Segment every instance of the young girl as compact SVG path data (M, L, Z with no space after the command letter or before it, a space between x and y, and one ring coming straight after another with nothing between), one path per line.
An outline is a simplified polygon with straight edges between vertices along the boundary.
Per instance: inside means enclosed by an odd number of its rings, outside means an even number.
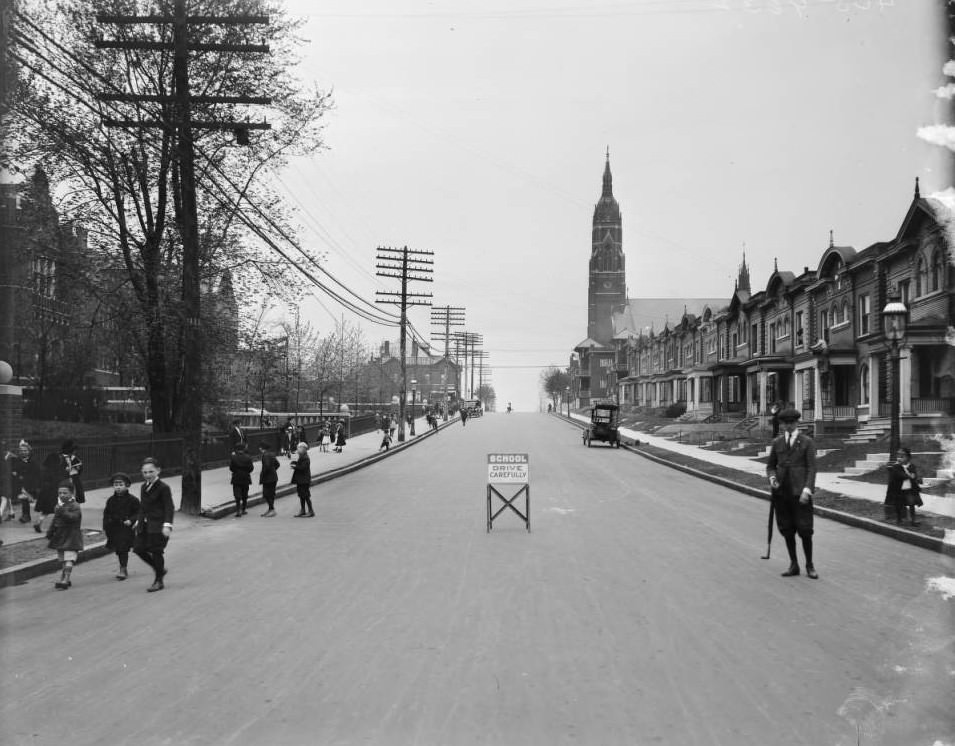
M127 578L128 557L135 538L133 528L140 510L140 500L128 492L132 481L127 474L118 471L109 478L115 493L107 499L103 515L103 529L107 539L107 548L114 550L119 562L119 570L115 577L121 581Z
M310 468L310 460L308 454L308 447L306 443L300 442L297 447L295 454L292 458L291 465L293 469L292 483L296 485L298 496L300 500L300 512L293 517L315 517L310 496L310 483L311 479Z
M47 534L49 548L57 550L62 569L61 579L55 582L55 588L59 590L71 588L71 573L79 552L83 547L83 537L81 529L82 513L79 505L76 501L71 480L64 480L57 486L57 498L58 504L54 512L53 521Z

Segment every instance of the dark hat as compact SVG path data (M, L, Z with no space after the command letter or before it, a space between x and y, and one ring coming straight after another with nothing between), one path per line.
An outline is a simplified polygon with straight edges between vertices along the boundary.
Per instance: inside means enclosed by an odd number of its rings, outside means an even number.
M74 441L71 439L67 439L62 442L61 448L61 453L72 453L76 447Z
M127 487L131 485L131 479L126 473L122 472L116 472L110 476L109 480L110 484L111 484L117 481L124 481Z
M782 410L777 416L780 421L785 422L794 422L800 419L801 413L797 410L791 407Z

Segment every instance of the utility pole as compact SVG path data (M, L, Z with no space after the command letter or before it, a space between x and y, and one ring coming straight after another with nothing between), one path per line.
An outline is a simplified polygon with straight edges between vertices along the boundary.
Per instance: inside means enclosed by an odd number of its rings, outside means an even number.
M161 14L140 16L97 14L97 23L118 25L157 24L172 27L172 42L132 41L97 41L97 48L132 50L160 50L173 52L173 95L134 94L98 94L100 100L134 103L141 102L158 102L172 105L173 120L126 120L106 118L103 123L108 127L127 128L156 127L175 131L179 172L179 190L180 213L178 220L182 243L183 358L181 392L181 425L184 431L181 511L195 515L201 512L201 431L202 423L200 297L200 248L196 196L193 130L197 128L225 130L234 130L237 144L248 144L248 129L270 129L268 123L192 121L191 103L270 104L270 98L239 96L191 96L189 88L189 51L269 53L268 45L191 43L189 39L189 26L204 24L229 25L269 24L268 16L188 16L186 10L186 0L173 0L173 15Z
M16 258L17 248L20 244L21 230L17 227L16 198L0 203L0 362L9 365L9 372L4 365L0 375L0 448L3 452L15 450L14 444L22 422L22 388L13 384L13 377L22 375L15 365L16 284L17 265ZM12 28L16 12L16 0L5 0L0 7L0 125L5 126L12 104L12 93L16 86L17 70L12 54L8 54ZM0 470L0 495L10 498L14 498L12 477L9 469L4 468Z
M400 249L378 247L377 270L376 274L381 277L393 277L401 280L401 293L376 291L376 303L392 303L400 306L400 345L401 367L401 387L399 405L398 442L405 441L405 409L407 394L406 347L407 307L412 306L431 306L432 293L409 293L407 289L409 281L433 282L433 258L433 252L410 250L405 246Z
M444 385L445 403L442 420L447 421L449 416L448 412L450 401L447 394L449 354L449 348L451 339L450 326L464 326L465 307L438 306L431 309L431 326L440 328L438 332L432 331L432 337L438 341L443 340L445 344L443 381Z
M474 360L476 355L475 351L477 347L483 344L483 335L476 333L464 331L466 332L457 332L456 335L461 341L464 351L465 362L464 367L464 376L465 386L468 390L468 396L465 398L474 399ZM470 383L468 386L468 370L467 370L470 360Z

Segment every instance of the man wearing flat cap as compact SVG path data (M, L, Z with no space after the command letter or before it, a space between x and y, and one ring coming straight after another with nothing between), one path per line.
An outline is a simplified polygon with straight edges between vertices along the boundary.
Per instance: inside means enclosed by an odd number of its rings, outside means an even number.
M813 516L812 495L815 489L816 469L816 448L813 440L798 431L797 424L801 414L793 408L785 408L777 416L783 427L783 431L772 443L767 468L777 526L780 534L784 537L790 560L790 567L782 575L786 577L798 576L800 572L796 550L796 534L800 537L804 551L807 576L813 579L818 578L813 562Z

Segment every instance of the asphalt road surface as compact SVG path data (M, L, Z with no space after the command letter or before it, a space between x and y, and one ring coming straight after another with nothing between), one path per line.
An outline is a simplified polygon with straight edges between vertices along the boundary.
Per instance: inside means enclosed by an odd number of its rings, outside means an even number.
M165 591L147 595L148 568L131 556L131 579L117 583L113 557L78 565L70 591L52 591L53 575L1 591L2 665L0 743L37 745L186 744L367 744L441 746L492 744L909 745L955 744L955 601L932 589L932 579L955 574L952 559L817 518L817 579L779 577L788 562L777 537L772 560L762 561L767 503L703 482L621 450L582 447L577 430L542 414L494 414L453 427L387 461L313 489L317 518L292 519L298 501L282 498L277 519L245 518L179 524L167 552L170 573ZM532 533L509 511L486 533L486 454L494 450L530 453Z

